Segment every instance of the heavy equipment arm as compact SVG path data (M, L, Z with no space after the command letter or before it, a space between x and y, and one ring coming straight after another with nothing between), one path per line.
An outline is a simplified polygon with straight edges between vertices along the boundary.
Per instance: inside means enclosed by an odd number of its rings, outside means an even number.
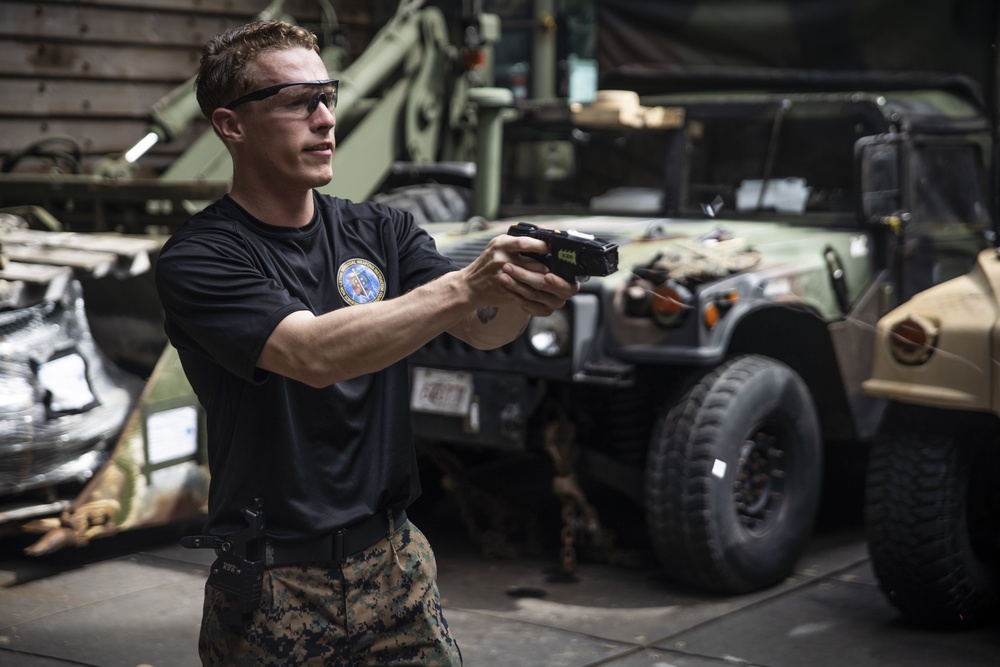
M463 66L467 49L482 49L500 37L498 18L465 8L463 44L452 44L443 11L420 0L401 3L395 15L378 33L362 54L347 68L337 72L334 53L324 51L324 59L333 76L341 80L337 112L337 148L334 159L334 180L320 191L359 201L370 197L384 180L394 161L425 163L473 158L462 154L462 146L471 146L471 141L453 141L453 133L475 132L466 120L469 90L472 84L470 71ZM229 180L232 174L230 158L220 140L209 130L164 173L163 180ZM190 103L183 97L175 101L177 108Z

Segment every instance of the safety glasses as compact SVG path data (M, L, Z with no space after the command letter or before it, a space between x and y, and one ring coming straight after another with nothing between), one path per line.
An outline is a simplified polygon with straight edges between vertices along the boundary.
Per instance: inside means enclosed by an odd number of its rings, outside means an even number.
M321 103L331 110L336 108L339 83L335 78L327 80L305 81L279 83L247 94L226 105L225 108L231 110L245 103L264 100L269 111L285 115L306 118L312 114Z

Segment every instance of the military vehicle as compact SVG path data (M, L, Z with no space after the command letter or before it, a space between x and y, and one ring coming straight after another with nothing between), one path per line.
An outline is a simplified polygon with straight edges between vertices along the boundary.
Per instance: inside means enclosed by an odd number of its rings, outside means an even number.
M472 505L478 495L462 492L460 462L470 466L477 456L547 453L554 463L554 492L563 504L563 574L572 574L578 546L607 547L613 536L582 489L593 479L617 490L645 515L646 533L667 577L701 589L732 595L778 583L791 572L814 525L826 452L845 443L868 443L877 430L886 403L860 391L871 365L875 322L891 307L936 283L967 272L984 246L991 223L994 127L982 90L968 77L926 72L894 72L797 53L781 69L758 61L744 67L719 67L712 48L754 43L764 52L772 46L744 35L795 8L724 3L693 3L704 12L665 6L624 9L607 2L597 29L607 36L600 58L602 90L591 104L539 99L518 104L506 126L499 220L482 226L442 226L435 235L441 251L466 262L516 220L590 235L618 245L619 271L588 280L566 308L546 318L532 318L523 337L497 351L481 352L442 336L411 357L414 431L448 474L447 485ZM812 15L781 24L782 29L817 28ZM831 16L849 19L844 5L826 3ZM466 511L482 534L482 512ZM691 52L704 60L691 66Z
M152 141L168 139L197 112L190 81L154 107L148 137L133 150L105 160L94 174L0 173L0 201L12 205L0 210L3 264L0 279L0 534L27 532L42 535L26 552L36 556L117 532L194 518L205 508L208 484L201 409L162 330L162 314L149 271L164 235L101 233L114 229L141 232L164 225L163 209L191 212L226 191L232 168L221 142L209 131L157 180L131 178L134 164ZM499 21L470 3L403 3L358 59L342 70L338 107L337 194L361 199L378 193L424 222L439 217L464 219L479 201L470 194L475 171L466 160L471 147L497 141L498 108L510 93L483 87L483 52L498 37ZM88 211L93 202L94 217L69 229L47 209L28 203L34 198ZM260 18L279 16L281 2L272 2Z
M934 628L957 629L994 619L1000 609L1000 493L990 478L1000 463L1000 443L996 335L1000 273L994 228L992 247L982 250L970 272L924 290L883 317L877 324L870 377L861 384L866 395L889 402L871 449L866 480L865 526L873 568L885 597L912 623ZM944 277L919 228L901 229L896 243L906 256L924 264L937 277ZM978 77L985 92L995 141L998 124L998 88L988 80L999 71L996 54L983 53L983 75ZM975 200L963 199L957 191L945 191L939 199L942 205L933 215L938 223L946 225L961 220L961 209ZM996 43L996 7L969 9L984 25L967 33L983 44ZM914 209L916 202L902 197L893 207L905 212ZM932 183L900 181L913 193ZM992 208L995 221L998 192L994 188L992 201L977 204ZM997 187L996 145L994 141L992 185ZM960 178L976 178L970 172Z
M996 248L984 249L971 272L924 291L883 318L878 324L872 374L863 384L865 392L891 401L883 426L871 452L867 480L865 520L872 565L886 598L914 623L939 628L959 628L989 620L1000 610L1000 491L992 477L1000 464L1000 411L996 340L1000 287L1000 260Z

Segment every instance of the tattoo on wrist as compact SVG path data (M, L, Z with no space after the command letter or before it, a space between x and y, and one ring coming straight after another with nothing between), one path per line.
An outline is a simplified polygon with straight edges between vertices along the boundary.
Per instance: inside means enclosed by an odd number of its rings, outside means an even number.
M490 306L488 307L482 307L476 310L478 318L483 325L495 318L500 307L494 306Z

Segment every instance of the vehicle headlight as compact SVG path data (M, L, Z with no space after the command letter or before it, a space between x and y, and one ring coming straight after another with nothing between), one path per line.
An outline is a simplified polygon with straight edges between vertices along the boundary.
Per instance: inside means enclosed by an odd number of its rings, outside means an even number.
M926 362L930 357L936 345L938 333L938 326L927 318L916 315L911 315L894 325L889 332L889 344L893 357L902 364L917 365Z
M651 305L652 317L657 324L665 328L675 327L679 325L688 311L692 309L693 296L690 290L679 284L669 281L655 288Z
M540 356L551 358L565 356L570 353L572 340L572 328L569 309L563 308L546 317L532 317L529 321L526 334L532 350Z

